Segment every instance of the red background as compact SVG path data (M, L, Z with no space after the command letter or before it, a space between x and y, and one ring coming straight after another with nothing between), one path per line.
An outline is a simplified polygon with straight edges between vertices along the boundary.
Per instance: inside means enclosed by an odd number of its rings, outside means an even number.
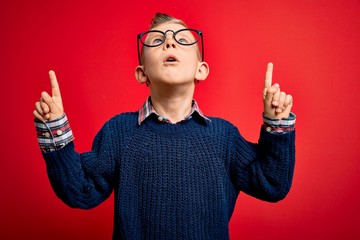
M257 142L262 112L261 95L266 64L270 61L274 62L274 81L279 82L282 88L294 96L294 111L297 115L297 159L293 186L287 198L277 204L265 203L241 193L230 225L231 239L359 239L359 196L360 182L358 174L360 169L359 146L359 113L360 1L322 0L281 1L277 0L241 1L172 0L162 1L70 1L23 1L3 0L0 4L0 41L1 121L2 131L0 181L1 186L0 211L0 239L110 239L112 232L113 199L90 211L72 209L63 204L54 194L47 178L45 166L38 148L33 123L32 111L41 91L50 89L47 73L49 69L55 69L62 91L64 105L76 138L76 148L80 151L89 150L94 136L104 122L117 113L137 110L147 97L148 91L145 85L139 85L133 75L137 64L136 47L136 34L147 29L151 18L156 11L165 12L183 19L192 27L202 29L205 39L205 59L210 65L210 77L197 87L195 96L205 114L225 118L234 123L248 140Z

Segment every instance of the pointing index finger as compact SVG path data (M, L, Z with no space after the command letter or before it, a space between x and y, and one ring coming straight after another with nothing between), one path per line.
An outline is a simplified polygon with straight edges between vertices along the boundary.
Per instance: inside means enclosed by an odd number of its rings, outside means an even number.
M60 91L59 85L54 71L52 70L49 71L49 76L51 85L52 93L53 96L57 96L57 97L61 96Z
M266 73L265 75L264 88L270 88L272 84L272 77L273 69L273 65L272 63L268 63Z

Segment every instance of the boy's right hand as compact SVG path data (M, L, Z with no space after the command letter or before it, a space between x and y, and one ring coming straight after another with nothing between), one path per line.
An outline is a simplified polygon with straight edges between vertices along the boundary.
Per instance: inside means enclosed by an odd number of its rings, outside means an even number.
M39 120L42 121L51 121L56 119L60 117L64 114L64 111L61 97L59 85L56 78L55 72L51 70L50 72L49 70L49 76L51 84L52 96L51 96L46 92L45 91L41 93L41 96L40 101L35 103L35 109L33 112L34 117Z

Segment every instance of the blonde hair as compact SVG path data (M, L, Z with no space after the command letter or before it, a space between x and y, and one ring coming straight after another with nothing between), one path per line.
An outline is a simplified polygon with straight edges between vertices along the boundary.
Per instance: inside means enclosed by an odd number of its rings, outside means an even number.
M156 13L153 18L150 25L150 29L152 29L156 27L161 24L171 22L182 25L183 26L186 28L187 28L187 25L181 20L173 17L164 13Z

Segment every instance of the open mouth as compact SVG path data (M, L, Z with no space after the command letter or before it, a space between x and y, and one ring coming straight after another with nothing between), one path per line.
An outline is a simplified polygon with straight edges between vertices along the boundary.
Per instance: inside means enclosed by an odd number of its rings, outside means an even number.
M178 62L178 60L173 56L169 56L165 58L164 62L170 63L173 62Z
M170 57L166 59L166 62L173 62L177 61L175 58L171 57Z

